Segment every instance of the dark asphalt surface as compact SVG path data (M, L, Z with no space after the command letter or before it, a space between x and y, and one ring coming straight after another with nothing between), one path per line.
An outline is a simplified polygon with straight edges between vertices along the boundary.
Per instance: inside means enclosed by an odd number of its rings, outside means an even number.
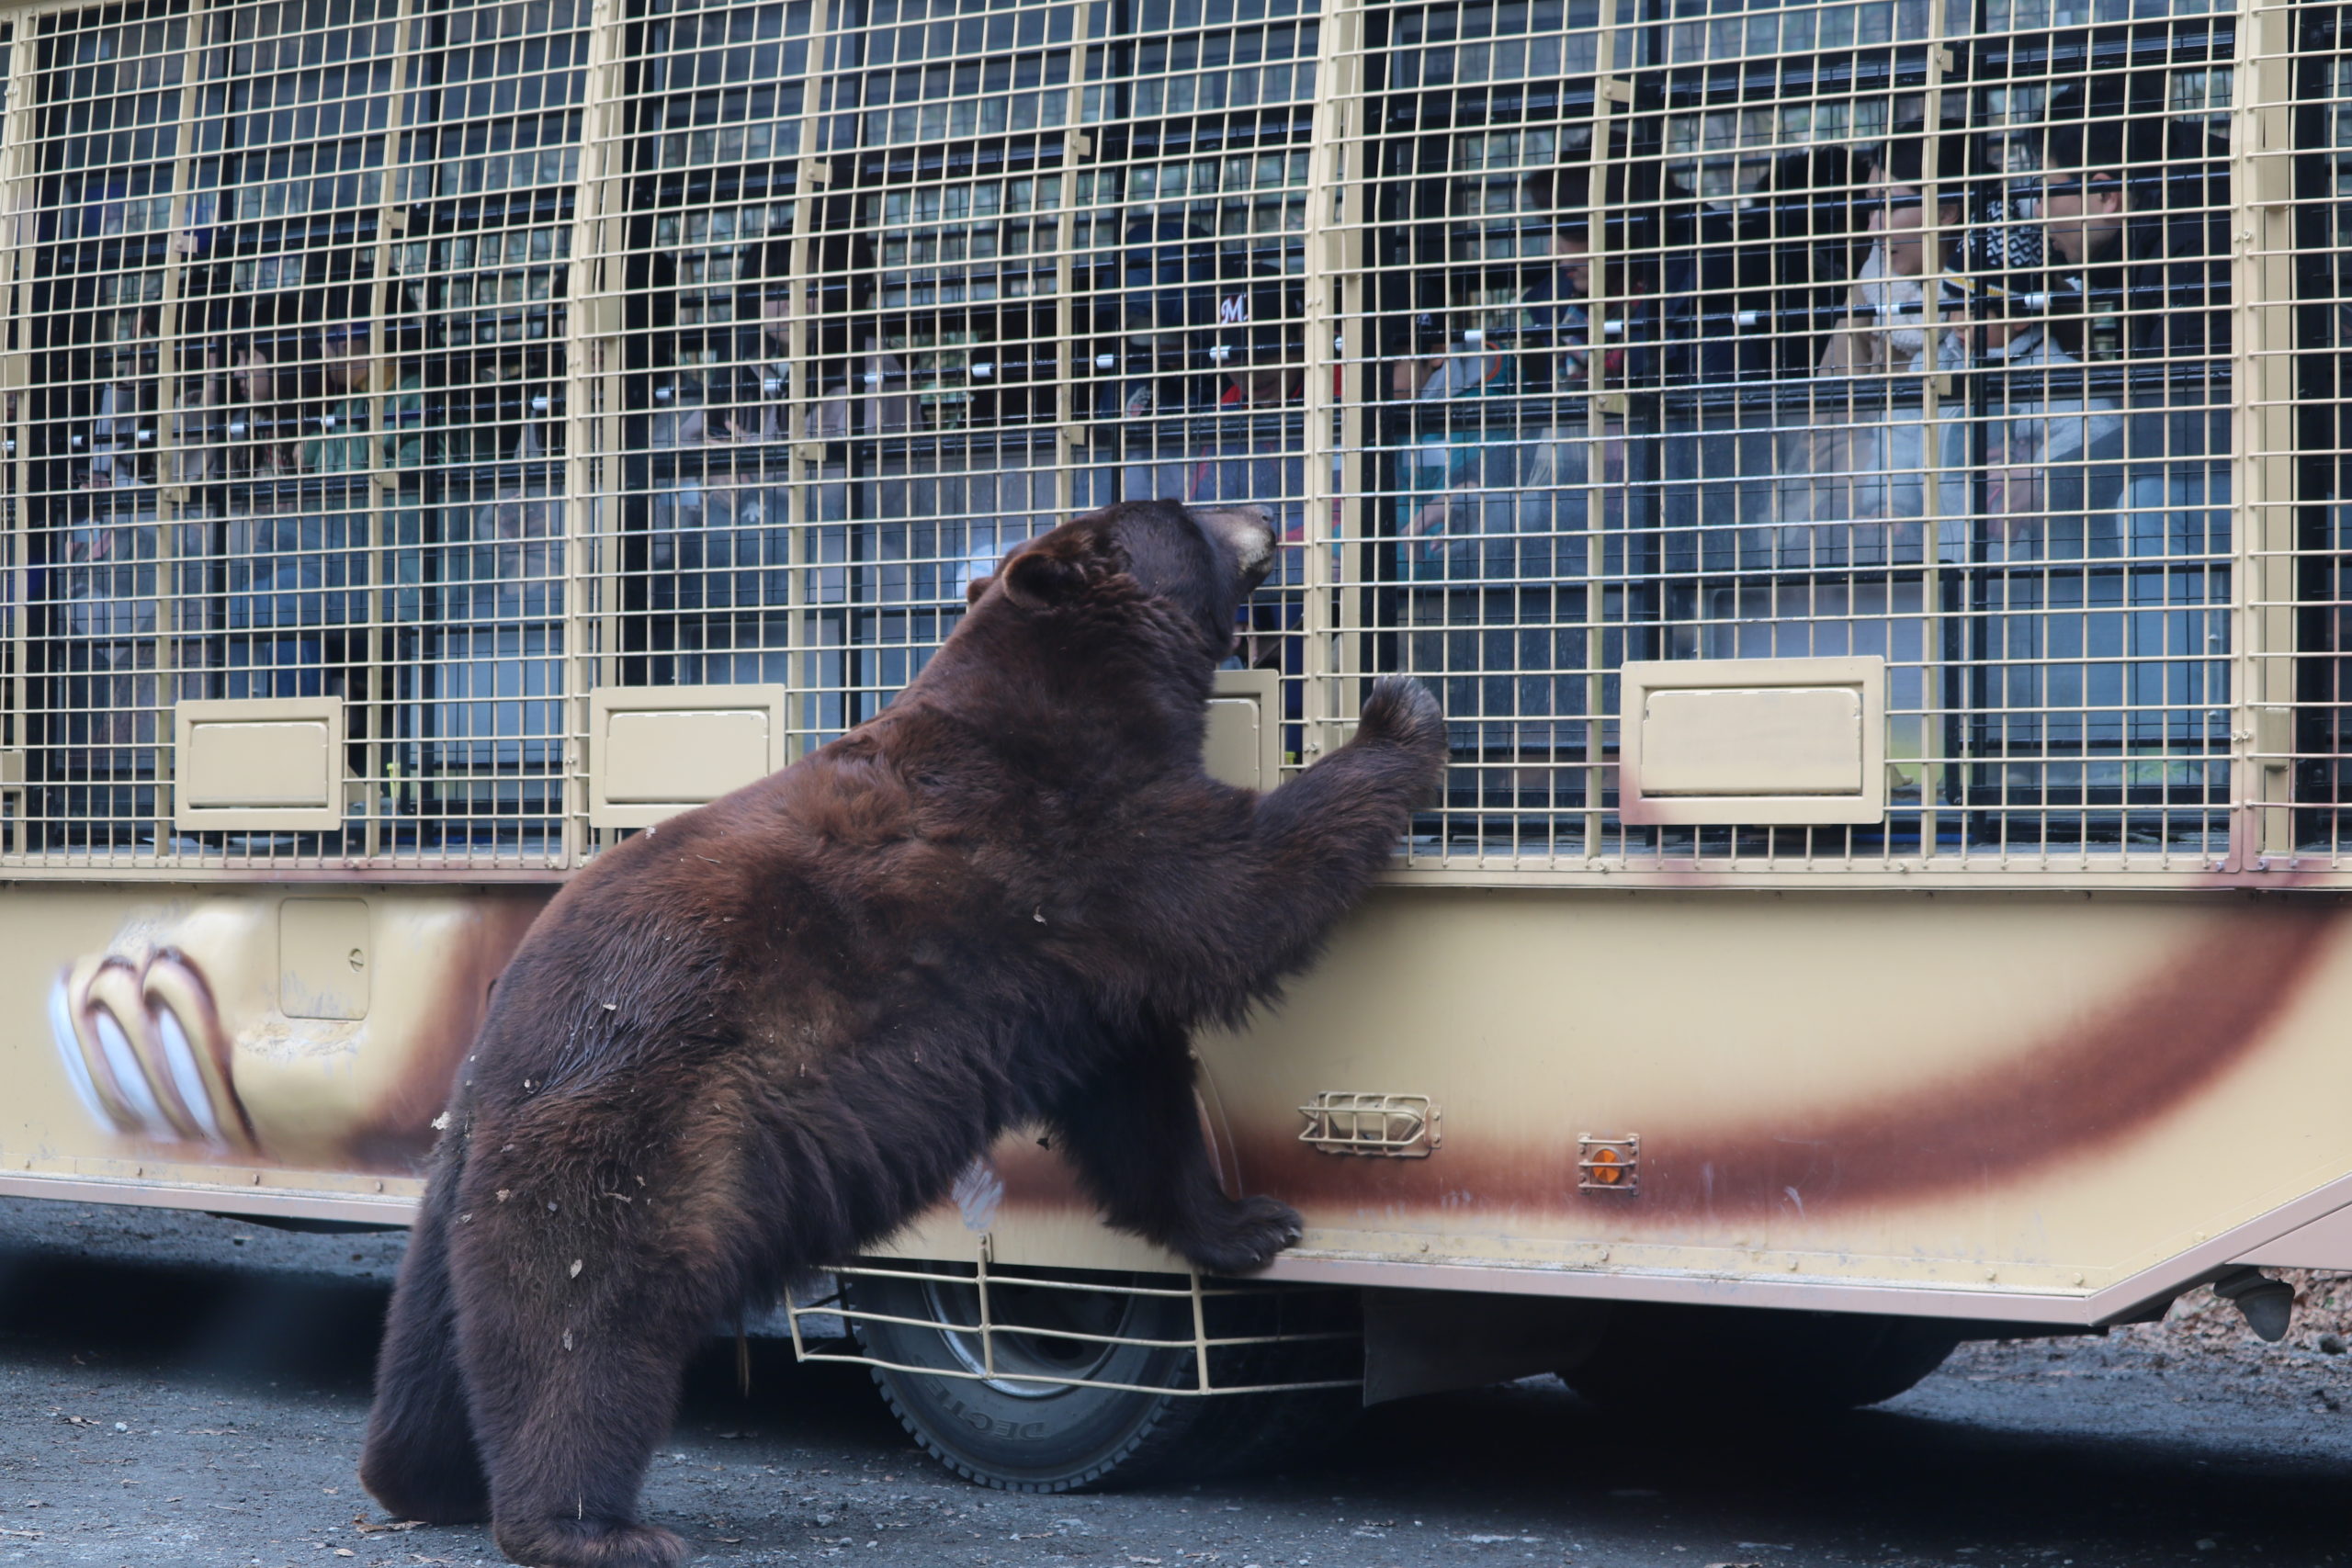
M991 1494L949 1479L903 1438L859 1368L794 1365L786 1346L755 1351L751 1398L737 1394L731 1350L716 1348L695 1374L680 1425L648 1483L648 1514L696 1543L700 1563L1078 1564L1090 1568L1412 1568L1439 1563L1644 1565L1939 1564L1954 1568L2131 1568L2166 1563L2352 1564L2352 1356L2322 1354L2310 1333L2263 1352L2245 1336L2191 1348L2141 1330L2101 1339L1967 1347L1940 1373L1890 1404L1815 1428L1735 1422L1705 1408L1668 1411L1638 1427L1608 1417L1549 1378L1389 1405L1365 1415L1327 1455L1283 1472L1153 1493L1036 1498ZM481 1529L389 1530L354 1476L376 1331L402 1236L294 1235L198 1214L0 1200L0 1564L277 1568L285 1564L474 1564L501 1561Z

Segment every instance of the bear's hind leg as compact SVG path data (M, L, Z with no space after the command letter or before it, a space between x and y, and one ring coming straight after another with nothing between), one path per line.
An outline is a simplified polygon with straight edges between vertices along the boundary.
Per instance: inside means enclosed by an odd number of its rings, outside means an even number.
M364 1486L395 1517L447 1524L481 1522L490 1516L488 1483L476 1445L455 1341L455 1314L449 1279L447 1226L455 1203L461 1163L449 1157L435 1174L433 1190L411 1235L390 1308L376 1375L375 1395L359 1471Z
M639 1495L653 1451L673 1420L685 1363L701 1345L722 1303L709 1228L692 1237L647 1225L640 1211L595 1236L466 1237L469 1255L481 1243L480 1269L460 1266L460 1336L475 1415L492 1475L492 1536L512 1560L538 1568L675 1568L689 1553L680 1537L638 1520Z
M1201 1127L1187 1039L1182 1031L1160 1025L1124 1046L1051 1111L1060 1145L1109 1223L1166 1247L1208 1273L1237 1274L1256 1270L1299 1238L1303 1221L1293 1208L1271 1197L1230 1198L1218 1180Z

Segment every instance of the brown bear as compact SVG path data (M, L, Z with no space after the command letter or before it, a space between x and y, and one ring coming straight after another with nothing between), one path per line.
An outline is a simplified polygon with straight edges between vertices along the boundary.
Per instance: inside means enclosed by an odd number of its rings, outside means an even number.
M1352 739L1297 778L1264 795L1211 780L1201 761L1211 671L1234 646L1236 612L1273 559L1265 514L1131 501L1069 521L1010 553L929 664L882 715L775 775L622 842L583 869L544 910L503 973L458 1086L390 1310L361 1477L394 1515L447 1523L491 1517L502 1550L541 1568L669 1568L686 1555L680 1538L635 1518L643 1472L674 1411L684 1363L724 1314L884 1239L931 1205L1007 1127L1044 1124L1108 1220L1218 1273L1255 1269L1300 1235L1299 1215L1275 1199L1223 1193L1196 1121L1187 1032L1201 1022L1234 1023L1303 964L1381 867L1444 761L1443 723L1430 694L1402 679L1374 683Z

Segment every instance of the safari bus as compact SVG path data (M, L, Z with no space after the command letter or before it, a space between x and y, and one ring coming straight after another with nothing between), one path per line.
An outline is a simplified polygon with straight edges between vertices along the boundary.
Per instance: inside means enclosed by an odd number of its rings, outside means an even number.
M1197 1040L1199 1113L1228 1184L1302 1209L1305 1237L1258 1278L1207 1280L1096 1220L1046 1139L1011 1134L913 1229L755 1317L808 1355L860 1360L930 1451L976 1481L1050 1490L1270 1451L1363 1402L1548 1371L1619 1408L1701 1397L1823 1410L1890 1397L1969 1337L2096 1332L2211 1284L2275 1336L2292 1293L2266 1269L2352 1267L2352 931L2345 920L2352 673L2352 7L2309 0L122 0L1 7L0 1194L210 1211L300 1226L403 1224L453 1077L504 960L565 875L624 837L785 765L878 713L956 626L970 582L1055 521L1126 496L1265 505L1283 537L1212 702L1211 771L1271 788L1340 744L1374 675L1417 677L1446 709L1450 773L1325 960L1244 1032Z

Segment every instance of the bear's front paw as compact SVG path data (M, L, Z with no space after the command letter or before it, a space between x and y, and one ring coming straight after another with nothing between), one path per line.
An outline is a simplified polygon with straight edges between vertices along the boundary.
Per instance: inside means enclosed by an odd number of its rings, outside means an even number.
M1419 682L1402 676L1386 676L1376 681L1360 713L1357 740L1391 744L1425 756L1433 762L1442 762L1447 754L1443 714L1435 697Z
M1264 1268L1280 1252L1296 1243L1303 1234L1303 1220L1295 1210L1273 1198L1260 1195L1229 1205L1217 1214L1201 1221L1177 1249L1204 1272L1218 1274L1244 1274Z

